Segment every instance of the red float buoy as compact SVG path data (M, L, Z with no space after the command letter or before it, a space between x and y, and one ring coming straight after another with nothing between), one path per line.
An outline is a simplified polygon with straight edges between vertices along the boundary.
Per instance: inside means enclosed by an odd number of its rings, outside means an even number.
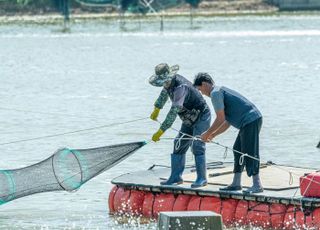
M274 229L282 229L283 227L283 223L284 219L287 209L286 205L280 204L271 204L270 208L271 220L271 227Z
M191 198L191 196L189 195L180 194L176 199L173 207L173 211L186 211L188 207L188 204Z
M248 224L247 217L248 209L248 205L249 205L248 201L242 200L240 200L237 205L235 215L235 222L240 225L243 226L249 225Z
M234 223L236 209L238 201L239 200L229 199L225 199L227 200L222 200L222 208L221 213L223 221L223 223L227 226L232 224L233 223Z
M128 213L132 215L140 215L142 214L142 210L144 199L145 193L141 191L133 190L132 190L128 201L127 204Z
M117 213L121 214L125 214L127 210L127 203L130 196L130 192L132 191L122 188L123 187L119 187L116 192L114 196L114 211Z
M247 219L248 223L254 226L259 227L265 228L269 228L271 224L270 215L269 204L253 202L254 201L250 201L249 203Z
M211 211L221 214L224 224L228 227L235 223L241 226L246 226L251 225L265 229L320 229L320 208L308 210L303 210L298 206L288 205L273 203L273 204L233 199L223 199L213 196L204 196L179 194L178 196L171 193L157 193L156 195L151 192L127 189L122 187L115 186L110 190L108 202L110 213L126 214L139 216L141 215L148 218L157 218L160 212L165 211Z
M111 191L110 191L108 200L109 212L111 214L115 212L114 205L114 198L115 194L118 189L118 187L116 186L114 186Z
M306 229L305 226L305 221L306 217L304 213L300 208L301 207L297 207L297 209L295 217L295 224L296 222L295 227L297 229Z
M221 213L221 200L219 198L215 197L204 197L201 199L200 210L203 211L212 211L216 213Z
M303 226L307 229L312 229L313 227L313 222L312 224L313 218L312 212L310 215L306 215L306 213L304 217L305 217L305 224ZM317 229L319 229L318 227Z
M157 218L160 212L165 211L172 211L174 206L175 198L173 194L169 193L164 193L166 194L160 193L155 196L155 198L153 206L153 215L156 219Z
M288 206L284 219L283 225L284 229L294 229L295 217L296 208L294 206L290 205L291 206Z
M191 198L188 205L187 210L190 211L198 211L200 210L201 198L202 197L196 196L191 196Z
M313 225L313 227L316 229L320 229L320 208L315 209L312 213L313 219L312 221Z
M154 194L153 194L149 192L145 194L142 208L142 215L145 217L149 218L153 218L153 206L155 197Z

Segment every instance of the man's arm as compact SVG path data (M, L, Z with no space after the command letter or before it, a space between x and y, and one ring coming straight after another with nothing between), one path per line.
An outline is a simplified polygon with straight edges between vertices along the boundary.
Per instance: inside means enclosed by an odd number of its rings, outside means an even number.
M175 120L178 114L181 110L183 107L184 102L187 94L187 89L185 85L179 85L175 90L173 94L173 99L171 108L160 128L164 131L171 127Z
M162 109L167 101L169 96L167 90L163 89L162 90L158 98L154 104L154 109L150 116L151 119L156 121L160 112L160 109Z
M220 134L226 131L230 126L230 124L225 120L219 128L210 135L209 140L211 140Z
M176 106L172 106L166 117L164 121L161 125L160 129L163 131L165 131L171 127L175 120L180 109Z
M186 87L182 85L176 89L174 93L172 105L170 110L167 115L165 120L164 121L161 125L160 129L153 135L152 140L155 141L159 141L164 132L171 127L175 120L179 112L183 106L184 101L187 93Z
M230 126L230 125L225 119L225 113L223 109L222 110L216 111L216 118L212 125L211 126L206 132L201 135L201 139L206 142L211 140L212 139L216 136L222 133L227 130Z
M155 107L159 109L162 109L167 101L169 96L167 91L166 89L162 89L162 90L158 98L154 104Z
M155 141L155 142L160 140L160 138L167 129L171 127L175 120L177 116L179 109L178 107L174 106L172 106L169 112L166 117L165 121L162 123L160 129L152 136L152 140Z

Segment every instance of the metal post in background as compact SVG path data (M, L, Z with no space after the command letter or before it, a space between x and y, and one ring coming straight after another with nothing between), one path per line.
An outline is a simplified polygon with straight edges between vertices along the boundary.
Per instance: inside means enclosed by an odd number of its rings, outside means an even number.
M163 14L161 14L160 19L160 31L163 31L164 29L164 24L163 20L164 18Z
M190 27L193 28L193 21L194 7L190 5Z
M70 13L70 9L69 11L70 5L70 1L68 0L62 0L62 13L64 17L64 25L63 29L64 31L68 31L69 29Z

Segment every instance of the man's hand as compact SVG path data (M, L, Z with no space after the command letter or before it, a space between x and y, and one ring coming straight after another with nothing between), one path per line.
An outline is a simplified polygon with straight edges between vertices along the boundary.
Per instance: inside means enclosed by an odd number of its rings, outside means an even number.
M155 107L151 115L150 116L151 119L156 121L159 114L160 110L159 108Z
M201 135L201 140L205 142L210 142L213 137L213 135L209 134L211 133L205 132Z
M159 141L161 136L163 135L164 131L160 129L152 136L152 140L155 142Z

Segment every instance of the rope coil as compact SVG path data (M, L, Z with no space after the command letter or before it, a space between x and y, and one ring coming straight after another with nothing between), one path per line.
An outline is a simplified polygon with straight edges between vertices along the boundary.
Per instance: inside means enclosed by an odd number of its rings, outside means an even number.
M239 165L241 165L242 166L244 162L244 157L248 156L248 154L242 154L239 159Z
M227 157L228 153L228 149L226 147L225 150L223 158L225 160Z
M289 185L292 185L293 183L293 176L291 171L289 171Z

